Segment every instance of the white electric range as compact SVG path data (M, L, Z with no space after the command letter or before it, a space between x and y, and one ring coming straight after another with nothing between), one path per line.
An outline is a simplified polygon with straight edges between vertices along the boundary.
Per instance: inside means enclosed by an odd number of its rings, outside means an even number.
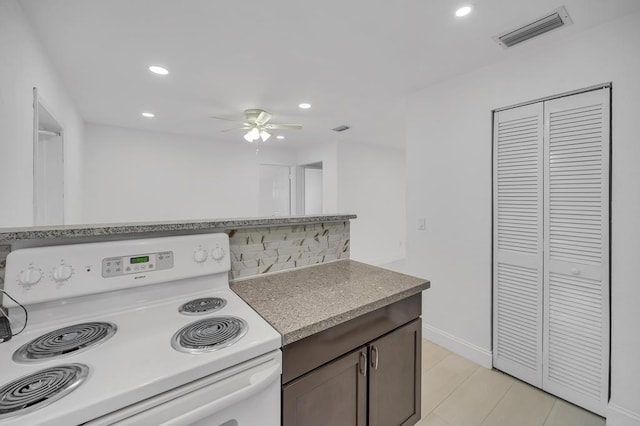
M4 290L27 309L28 321L25 330L0 346L0 425L207 425L274 426L280 424L281 336L229 288L228 273L230 266L228 237L224 234L206 234L22 249L8 254ZM3 305L8 308L16 333L24 316L21 307L4 296Z

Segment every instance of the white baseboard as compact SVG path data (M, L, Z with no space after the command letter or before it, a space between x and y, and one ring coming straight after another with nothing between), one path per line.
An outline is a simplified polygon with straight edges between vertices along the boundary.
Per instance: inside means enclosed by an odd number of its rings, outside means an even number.
M423 335L422 337L435 343L486 368L492 368L492 352L475 345L467 341L423 322L422 329Z
M640 414L634 412L625 408L619 406L613 403L609 403L607 410L606 423L607 426L640 426Z

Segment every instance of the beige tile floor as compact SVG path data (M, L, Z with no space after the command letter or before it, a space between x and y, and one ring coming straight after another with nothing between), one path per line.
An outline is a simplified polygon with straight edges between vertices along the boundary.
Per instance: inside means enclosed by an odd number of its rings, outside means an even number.
M498 371L486 369L427 340L423 340L422 351L422 418L416 426L471 426L475 425L490 426L605 426L605 419L555 397Z

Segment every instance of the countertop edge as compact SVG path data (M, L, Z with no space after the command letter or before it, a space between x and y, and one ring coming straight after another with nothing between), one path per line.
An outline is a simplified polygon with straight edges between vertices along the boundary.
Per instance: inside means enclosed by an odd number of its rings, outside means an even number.
M11 228L0 228L0 245L20 240L36 240L58 238L68 238L134 234L142 234L162 232L197 231L221 231L230 229L241 228L294 225L311 223L332 222L355 219L358 215L352 214L329 214L325 215L276 217L201 220L189 221L172 221L83 225L73 225Z
M394 294L382 299L358 307L299 329L288 333L283 333L278 330L282 335L283 347L287 345L348 321L357 317L371 312L419 293L430 288L430 281L426 280L422 283L414 287Z

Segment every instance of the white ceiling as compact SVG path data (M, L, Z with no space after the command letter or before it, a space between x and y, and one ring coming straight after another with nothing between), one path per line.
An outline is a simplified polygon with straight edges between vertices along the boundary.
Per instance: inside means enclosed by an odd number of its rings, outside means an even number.
M640 0L472 0L474 11L464 19L455 18L454 10L465 2L445 0L274 0L270 1L172 0L21 0L22 7L87 122L239 141L243 133L221 133L230 123L209 118L215 116L241 119L245 108L262 108L274 113L273 123L303 123L303 131L286 131L288 144L310 144L338 138L330 129L343 123L353 127L339 138L385 145L403 146L404 95L438 81L495 62L541 43L548 43L640 9ZM575 24L505 51L490 38L565 4ZM163 78L146 70L151 63L166 66L172 74ZM151 120L140 117L142 111L153 111L157 117ZM314 106L305 112L296 107L303 100Z

